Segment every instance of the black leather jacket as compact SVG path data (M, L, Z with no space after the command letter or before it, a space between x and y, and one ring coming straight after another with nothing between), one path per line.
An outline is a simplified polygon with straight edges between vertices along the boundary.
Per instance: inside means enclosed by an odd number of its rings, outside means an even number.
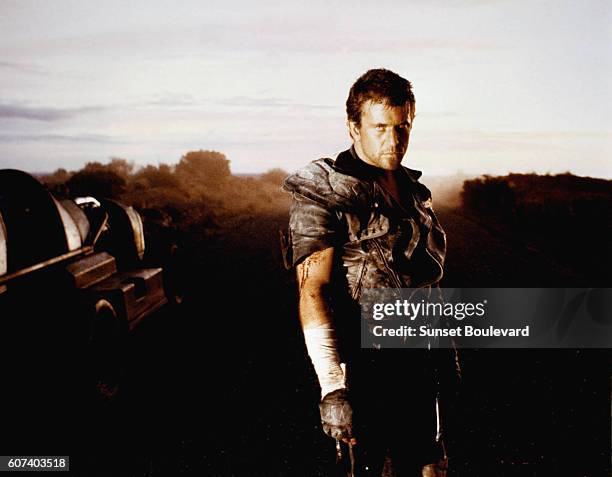
M400 204L376 181L380 170L360 160L352 148L339 154L335 161L331 159L318 159L286 178L282 189L293 194L286 258L287 265L294 266L314 252L330 247L340 250L349 292L354 301L358 301L363 288L388 288L423 287L435 284L442 278L447 239L431 206L431 192L418 181L421 172L402 167L396 174L402 194Z

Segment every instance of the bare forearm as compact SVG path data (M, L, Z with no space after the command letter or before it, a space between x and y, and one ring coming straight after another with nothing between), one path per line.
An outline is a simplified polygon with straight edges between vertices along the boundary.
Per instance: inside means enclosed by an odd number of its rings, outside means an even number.
M333 325L332 315L328 299L328 289L333 259L333 250L329 249L311 255L302 263L298 267L298 279L300 295L299 307L300 317L307 349L319 380L322 398L329 393L346 387L344 376L337 349L336 334Z
M331 311L328 302L328 289L330 278L333 259L333 250L328 249L313 254L305 259L297 268L297 275L299 291L299 312L301 324L303 329L314 327L325 324L331 324L332 320Z
M303 288L300 292L299 307L300 320L303 329L311 328L332 323L332 314L328 302L327 292L325 287L320 287L311 286Z

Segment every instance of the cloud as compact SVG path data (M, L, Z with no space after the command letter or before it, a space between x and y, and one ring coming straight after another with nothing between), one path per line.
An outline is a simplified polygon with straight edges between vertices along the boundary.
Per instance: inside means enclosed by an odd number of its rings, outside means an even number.
M163 94L153 98L135 102L128 105L121 105L122 110L130 107L135 109L146 108L192 109L198 109L205 110L206 107L212 106L216 106L232 108L240 108L254 110L262 108L268 109L275 108L294 108L318 110L330 110L337 109L335 106L322 104L313 104L296 102L288 98L278 97L254 96L243 95L239 96L216 98L196 98L195 96L187 94L174 94Z
M427 111L420 113L417 111L416 117L419 118L436 119L443 118L456 117L460 117L461 115L460 113L453 111Z
M35 107L11 104L4 104L0 103L0 119L23 119L48 122L59 121L67 119L83 114L102 110L105 108L96 107L62 108L55 108Z
M21 72L35 74L46 74L49 72L43 68L36 65L25 63L6 61L0 61L0 68L5 69L15 70Z
M239 96L231 97L212 101L216 104L224 106L255 108L266 108L289 107L293 107L319 109L334 109L334 107L329 105L306 104L302 103L297 103L287 98L271 97L261 97Z
M158 95L152 99L149 99L134 105L137 107L143 106L148 107L150 106L155 107L190 107L198 104L199 101L191 94L181 94L169 93L167 94Z
M418 32L407 29L403 23L378 32L375 38L362 34L362 30L368 27L368 18L363 16L354 19L354 28L338 28L333 16L312 15L304 17L297 16L289 19L281 13L261 14L246 22L238 18L208 18L178 26L172 25L142 26L107 29L96 28L89 31L66 32L50 37L37 37L7 46L11 55L39 55L42 51L49 55L72 55L106 56L113 58L186 58L191 60L201 58L203 51L210 57L230 54L261 53L273 56L286 53L317 54L344 56L348 54L381 53L404 51L478 51L508 49L508 45L496 40L474 38L461 33L442 37L436 29L420 27Z
M0 143L17 144L26 142L31 143L83 143L106 144L129 144L128 141L114 137L102 135L88 134L65 135L57 134L0 134Z
M562 151L572 147L581 147L584 143L595 144L609 144L612 139L612 133L605 131L524 131L502 132L490 132L474 130L456 131L442 131L428 130L419 133L419 138L415 146L422 150L456 151L460 150L467 151L509 151L513 152L534 151Z

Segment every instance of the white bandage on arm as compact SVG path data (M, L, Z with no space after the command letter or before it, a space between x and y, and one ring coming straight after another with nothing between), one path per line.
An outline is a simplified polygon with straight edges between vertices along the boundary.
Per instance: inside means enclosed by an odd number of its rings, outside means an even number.
M333 327L329 324L325 324L315 327L303 329L307 350L317 375L321 389L321 398L334 390L346 388L345 374L338 353L335 332Z

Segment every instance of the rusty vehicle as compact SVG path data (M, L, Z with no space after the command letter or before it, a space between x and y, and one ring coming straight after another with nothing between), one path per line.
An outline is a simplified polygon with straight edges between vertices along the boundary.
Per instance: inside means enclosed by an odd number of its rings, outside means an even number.
M86 402L112 399L120 392L129 354L129 338L147 317L151 317L162 307L180 302L180 296L172 290L161 266L153 266L145 260L145 237L142 218L135 209L113 200L89 197L58 200L33 176L19 170L0 170L0 340L3 400L6 409L27 410L28 415L61 418L61 412ZM21 418L15 417L15 426Z

